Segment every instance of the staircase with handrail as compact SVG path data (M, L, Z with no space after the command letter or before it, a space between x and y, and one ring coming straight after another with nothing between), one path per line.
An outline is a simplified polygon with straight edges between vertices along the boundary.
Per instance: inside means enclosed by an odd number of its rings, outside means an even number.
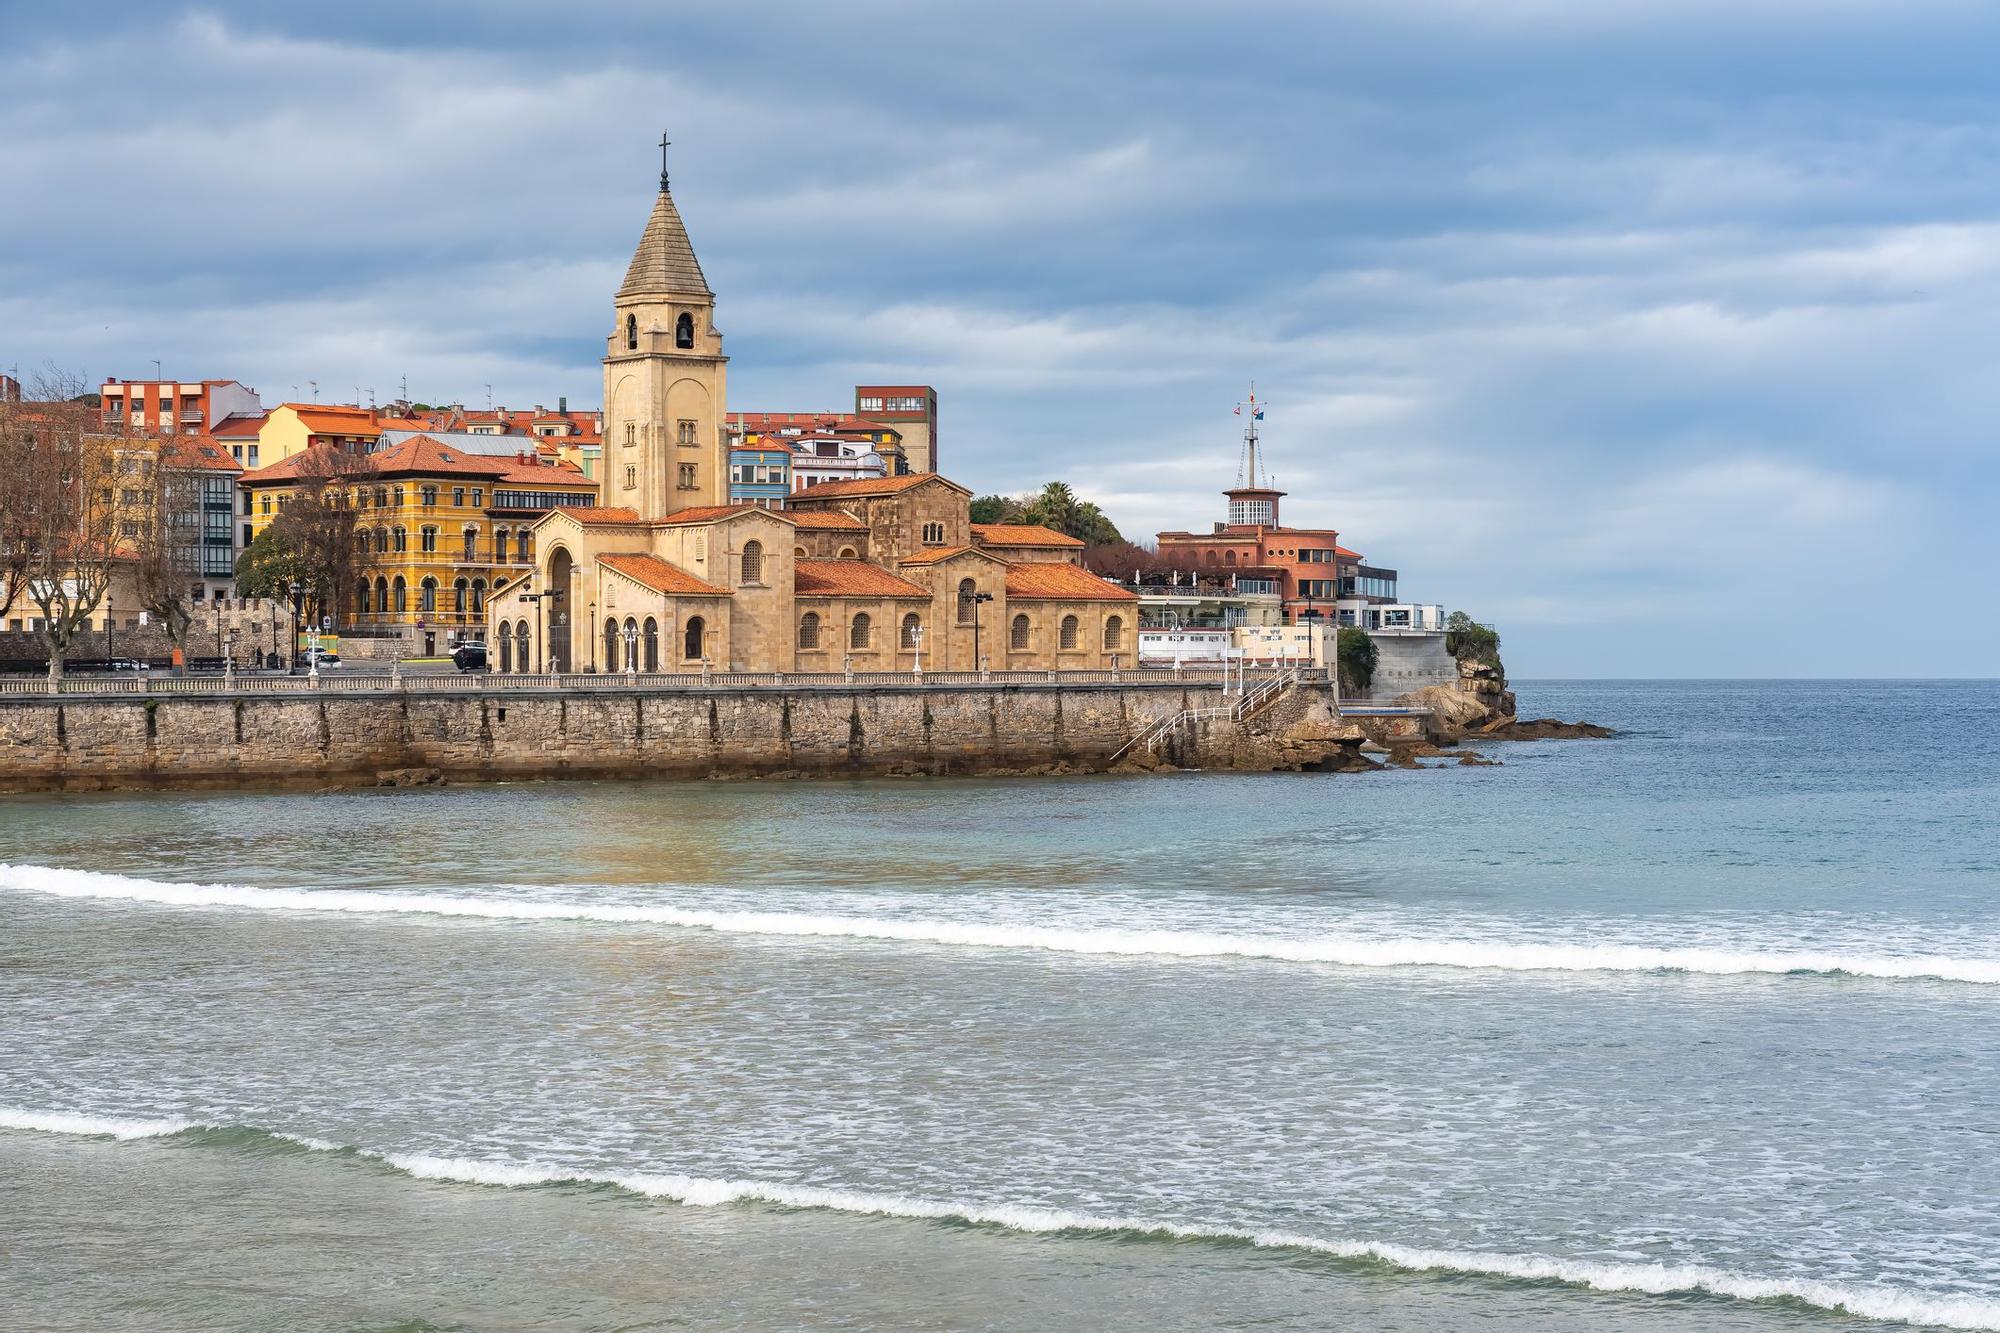
M1161 744L1171 736L1193 729L1200 722L1209 719L1226 717L1233 721L1244 721L1273 704L1303 678L1301 667L1289 667L1258 683L1238 698L1234 704L1181 710L1151 724L1126 742L1107 760L1107 767L1113 766L1142 745L1149 754L1157 754Z

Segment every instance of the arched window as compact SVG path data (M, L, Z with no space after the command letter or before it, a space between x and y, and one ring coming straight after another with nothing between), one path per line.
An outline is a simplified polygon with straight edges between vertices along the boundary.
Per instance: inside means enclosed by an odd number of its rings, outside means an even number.
M807 612L800 619L798 630L797 647L802 650L814 650L820 647L820 615L816 612Z
M436 596L438 585L435 579L427 576L420 583L419 611L427 613L436 612Z
M420 550L425 553L435 553L438 548L438 529L434 526L425 525L420 530Z
M1122 617L1113 614L1105 622L1102 635L1103 650L1107 652L1121 651L1123 631Z
M760 584L762 580L762 564L763 554L761 543L752 539L743 546L740 557L740 582L744 584Z
M850 560L858 558L856 549L851 546L843 546L839 551L838 558L846 560Z
M457 578L453 587L453 611L461 616L466 613L468 606L469 582L463 578Z
M499 664L498 670L503 674L512 672L513 659L512 642L509 623L503 620L499 626L498 634Z
M1224 557L1224 562L1228 565L1235 565L1237 562L1237 552L1232 549L1225 552Z
M945 539L945 528L942 523L933 522L922 524L921 539L925 544L942 544Z
M391 550L391 541L389 531L386 527L378 526L374 531L373 547L376 552L387 553Z
M1010 632L1010 648L1017 651L1029 649L1030 643L1030 619L1024 612L1013 617Z
M1218 556L1215 550L1211 549L1204 552L1203 559L1206 564L1215 565L1218 563Z
M857 613L852 619L850 631L850 649L863 650L869 648L871 635L871 621L867 613Z
M603 671L610 672L618 670L621 657L619 628L616 617L608 618L604 624L603 643Z
M976 585L974 580L967 578L959 583L957 593L957 623L962 626L974 624L976 619Z
M358 615L365 615L370 612L371 594L371 586L365 578L358 581L355 592L355 609Z
M388 500L388 493L387 488L379 486L374 488L374 503L377 508L386 507Z
M910 650L918 648L921 641L921 622L918 613L910 612L903 617L900 628L900 645L903 649Z
M389 585L386 578L378 577L375 583L375 594L374 601L377 612L387 612L391 609L390 600Z
M697 616L689 619L686 625L683 648L683 657L687 660L700 660L703 655L705 624L702 618Z
M626 324L626 338L628 350L637 350L638 342L636 316L628 313Z
M694 345L694 322L691 314L684 312L677 317L676 324L675 341L677 349L692 349Z
M518 562L527 562L530 558L530 532L526 529L522 529L516 535L517 558Z
M471 612L476 615L483 615L485 608L486 583L484 579L473 579L471 586Z
M395 579L393 586L394 610L399 613L405 612L407 608L407 589L405 579L399 574Z
M365 556L370 555L371 543L369 531L364 529L357 532L356 537L356 547L358 555Z
M1059 650L1074 650L1078 647L1079 621L1075 615L1065 615L1059 623Z
M643 628L644 658L643 669L648 672L657 672L660 666L659 643L659 626L655 618L649 616L645 621Z
M407 551L407 532L405 528L399 525L393 529L393 548L396 553L403 553Z
M638 645L639 633L637 621L631 617L627 617L622 628L621 637L623 644L623 657L624 669L630 673L639 669L639 649Z
M530 637L528 622L523 620L517 623L515 639L517 662L517 670L522 673L527 673L531 670Z
M392 488L392 503L397 508L401 508L404 503L404 488L399 485Z
M462 557L464 561L471 562L476 558L477 528L469 526L463 530L462 547Z
M802 546L795 546L795 559L803 559L807 558L806 549Z

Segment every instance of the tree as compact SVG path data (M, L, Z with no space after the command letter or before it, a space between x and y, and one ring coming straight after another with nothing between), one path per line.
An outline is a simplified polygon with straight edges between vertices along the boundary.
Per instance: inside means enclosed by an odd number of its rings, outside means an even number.
M24 595L33 603L53 682L62 678L64 653L87 632L90 618L105 598L117 573L133 561L136 544L155 509L154 491L160 483L153 444L104 435L95 409L85 402L81 378L51 367L36 378L30 402L5 405L0 420L0 456L8 467L6 541L11 596Z
M183 662L186 657L187 638L200 597L201 474L190 467L177 438L161 437L156 456L156 483L147 494L153 505L135 544L132 571L135 592L140 606L159 625Z
M295 470L296 489L281 500L281 510L260 536L272 539L258 563L279 567L270 554L274 548L285 553L286 583L269 586L261 595L273 595L294 581L304 586L307 618L315 625L323 615L338 619L348 600L343 595L353 584L358 564L356 538L359 524L356 492L371 481L377 470L369 457L330 447L318 447L301 456Z
M996 494L978 497L970 502L970 522L985 524L1001 523L1006 521L1009 508L1014 502L1007 498Z
M1341 688L1363 694L1369 690L1378 659L1378 648L1373 639L1363 630L1353 627L1340 627L1337 636L1337 659Z
M275 523L262 529L236 560L235 576L239 594L248 597L287 600L291 583L302 581L306 572L304 560L298 551L282 542L280 531Z
M1500 634L1491 626L1475 621L1469 614L1462 611L1452 611L1445 622L1447 648L1459 662L1479 662L1505 674L1499 654Z

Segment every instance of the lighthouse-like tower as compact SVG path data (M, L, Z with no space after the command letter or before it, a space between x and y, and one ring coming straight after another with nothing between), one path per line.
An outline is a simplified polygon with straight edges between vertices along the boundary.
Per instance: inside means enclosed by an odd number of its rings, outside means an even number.
M599 496L602 505L633 508L645 519L663 518L688 507L721 504L726 496L726 445L722 431L726 408L726 358L713 318L714 300L670 191L663 135L659 192L626 276L614 299L615 322L603 361L605 418Z
M1262 466L1259 451L1259 424L1263 417L1265 405L1257 400L1253 386L1248 401L1237 406L1236 413L1247 417L1243 449L1236 486L1223 492L1228 502L1227 526L1231 528L1279 528L1279 502L1285 493L1276 489Z

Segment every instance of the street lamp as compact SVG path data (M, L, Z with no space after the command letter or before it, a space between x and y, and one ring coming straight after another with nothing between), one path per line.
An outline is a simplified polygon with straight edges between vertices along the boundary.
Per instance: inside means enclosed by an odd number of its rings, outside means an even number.
M289 584L288 590L292 613L294 634L290 652L287 657L288 667L288 675L296 674L296 659L298 654L299 632L299 622L303 607L305 588L300 582L294 581Z
M625 672L629 675L636 675L638 658L637 647L639 632L637 625L629 621L622 632L626 646Z
M924 635L924 627L920 623L911 630L913 654L913 675L920 678L922 674L922 647Z
M595 675L597 668L595 653L597 641L596 611L597 605L593 599L588 605L588 617L587 626L590 645L590 672ZM610 663L606 663L607 671L610 667Z
M107 590L104 601L106 621L106 627L107 659L115 664L115 653L113 649L115 622L112 594Z

